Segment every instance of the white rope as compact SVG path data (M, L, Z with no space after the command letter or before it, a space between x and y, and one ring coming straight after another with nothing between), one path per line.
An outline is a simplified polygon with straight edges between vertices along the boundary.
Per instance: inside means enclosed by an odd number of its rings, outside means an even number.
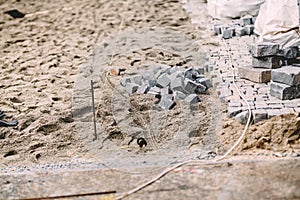
M248 119L243 131L241 135L234 145L221 157L215 160L217 161L221 160L228 156L240 143L243 139L249 127L251 121L251 117L252 113L250 105L245 97L240 91L236 84L235 75L235 70L233 66L232 59L231 54L230 56L229 50L227 44L224 39L221 40L224 42L226 50L229 56L229 60L233 74L233 84L235 87L240 97L244 100L247 105L248 109Z

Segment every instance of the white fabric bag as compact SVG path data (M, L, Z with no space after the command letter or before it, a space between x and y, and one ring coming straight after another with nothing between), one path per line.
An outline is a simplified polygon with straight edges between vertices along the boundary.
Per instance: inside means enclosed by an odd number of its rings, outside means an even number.
M299 17L299 11L297 3L297 0L267 0L261 7L259 13L255 22L255 27L254 32L260 36L258 42L270 42L279 43L282 48L286 48L292 46L300 46Z
M239 18L244 16L247 15L257 16L260 6L266 0L208 0L207 4L208 14L212 16L214 18L220 19L225 18Z

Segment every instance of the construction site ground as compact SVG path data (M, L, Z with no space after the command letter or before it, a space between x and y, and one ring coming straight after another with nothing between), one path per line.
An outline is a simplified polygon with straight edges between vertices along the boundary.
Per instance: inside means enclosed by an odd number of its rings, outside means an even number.
M23 1L0 1L1 46L0 55L0 86L1 90L0 109L6 113L6 120L19 120L18 127L0 127L0 199L223 199L300 199L300 193L300 125L298 101L285 102L266 96L272 105L285 111L284 115L278 115L249 126L244 138L228 156L222 157L237 142L245 127L233 118L227 118L230 107L230 95L222 96L222 92L231 87L232 68L229 64L231 57L235 66L250 64L247 44L256 41L256 35L223 40L212 32L213 24L231 22L213 20L207 13L205 0L156 0L150 1L128 0L53 1L49 2ZM125 75L139 74L161 64L180 67L203 66L210 63L205 76L209 78L221 77L225 82L209 89L206 94L200 95L201 102L195 106L179 101L172 110L163 110L155 108L155 99L148 96L127 94L120 85L120 79ZM237 78L241 90L247 92L253 88L268 91L268 84L259 85ZM3 12L16 9L25 13L25 18L14 19ZM93 80L96 121L96 135L94 130L91 84ZM139 147L136 140L139 136L145 138L148 143L146 147ZM123 69L125 74L115 75L112 71L117 66ZM256 109L254 101L252 109Z

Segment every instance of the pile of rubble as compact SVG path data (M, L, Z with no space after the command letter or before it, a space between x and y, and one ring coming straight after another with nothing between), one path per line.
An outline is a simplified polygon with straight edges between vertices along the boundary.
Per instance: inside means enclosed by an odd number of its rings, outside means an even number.
M125 90L130 94L149 94L154 96L159 99L158 106L163 109L172 109L176 104L176 100L183 100L190 104L192 104L200 102L199 94L205 93L207 89L211 87L211 83L209 79L204 76L204 67L191 67L186 69L178 66L173 67L165 65L161 65L151 70L143 71L136 75L123 77L120 81L121 86L125 87Z
M223 39L229 39L235 36L241 37L242 36L246 35L250 35L254 34L254 25L256 17L248 16L247 18L247 16L235 21L231 24L227 25L219 25L221 24L214 25L214 32L216 35L220 35Z

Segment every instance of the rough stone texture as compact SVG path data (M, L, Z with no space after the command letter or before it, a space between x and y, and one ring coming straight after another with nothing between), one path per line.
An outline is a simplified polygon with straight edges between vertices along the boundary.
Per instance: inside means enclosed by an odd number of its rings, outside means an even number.
M206 78L198 78L200 79L196 79L196 82L203 85L207 88L213 87L212 86L210 79Z
M278 56L273 56L269 57L263 57L257 58L253 57L252 60L252 66L255 68L264 68L273 69L280 68L283 58Z
M131 83L132 81L131 77L123 77L120 81L121 86L125 87L127 83Z
M159 92L161 92L159 87L153 86L155 87L151 87L148 92L148 94L153 94L156 95L161 93Z
M187 92L192 93L194 93L196 88L200 85L194 82L189 79L186 79L182 82L184 82L184 88Z
M125 90L130 94L132 94L136 92L139 87L139 85L135 83L127 83L125 87Z
M275 82L283 83L291 86L300 85L300 67L288 66L286 66L281 68L273 70L272 71L271 76L271 80Z
M291 47L284 49L283 48L280 52L281 56L282 56L287 59L290 59L297 58L299 54L299 50L298 46L291 46Z
M300 98L300 85L296 86L292 86L280 83L275 82L271 82L270 87L270 95L271 95L282 100L288 100L298 98Z
M136 93L141 94L146 94L149 90L150 89L148 85L149 84L145 84L143 85L138 87L137 91L136 92Z
M183 93L186 93L186 91L184 90L182 78L181 77L177 77L177 78L171 80L170 87L172 91L179 91Z
M227 28L223 30L222 33L222 38L224 39L228 39L233 37L234 35L234 29L227 29Z
M258 83L266 83L270 81L271 79L271 71L270 69L256 68L251 67L253 66L242 67L244 66L239 66L238 69L238 74L240 78L242 78Z
M238 113L235 117L236 121L237 121L242 124L246 124L248 120L249 115L249 111L247 110L248 111L244 111L240 113Z
M259 110L254 110L252 111L253 117L253 122L254 124L260 121L264 120L268 118L268 114L266 110L262 109L257 109Z
M268 42L264 42L260 43L255 43L248 45L248 49L250 53L252 56L257 58L258 57L272 56L277 55L277 54L279 51L279 44Z
M242 112L244 110L246 110L246 108L240 107L228 107L227 111L227 115L230 119L231 118Z
M172 95L162 95L159 104L158 102L158 106L164 109L168 110L173 108L176 104L172 99Z
M214 25L214 31L215 35L220 35L222 32L222 25L218 24L216 25Z
M162 88L167 87L170 83L170 79L167 74L163 74L160 76L159 77L156 82L157 86Z
M252 18L250 17L245 17L240 19L240 24L243 26L254 24L252 22Z
M192 94L188 95L185 99L185 101L191 104L197 103L200 102L200 97L199 99L198 95L194 94Z
M174 91L173 94L174 99L178 100L185 99L186 98L186 94L180 91Z
M246 35L250 35L254 33L253 30L254 32L254 25L248 25L246 26L245 27L245 31Z
M238 36L242 36L246 35L246 31L244 27L236 27L235 30L235 35Z

